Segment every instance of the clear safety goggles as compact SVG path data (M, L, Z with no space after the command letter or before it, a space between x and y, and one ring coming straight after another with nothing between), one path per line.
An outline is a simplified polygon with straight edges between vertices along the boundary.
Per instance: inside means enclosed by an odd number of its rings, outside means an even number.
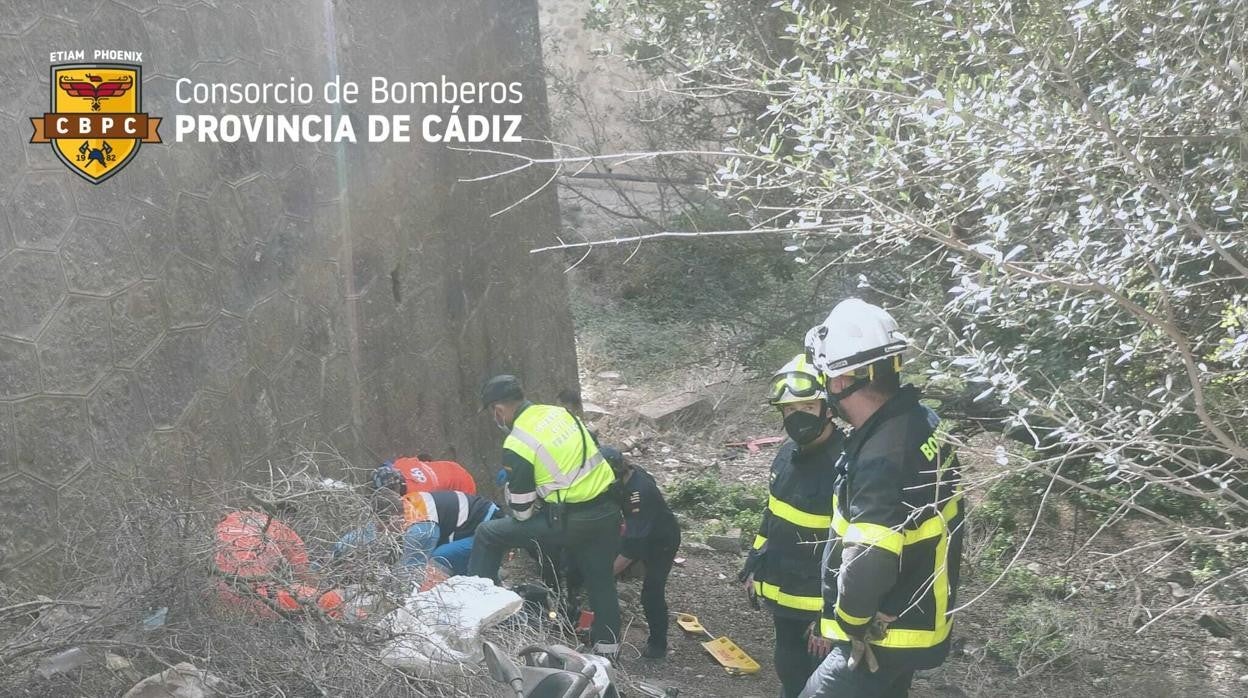
M805 373L795 372L788 372L776 375L770 386L768 397L770 401L777 401L787 392L794 398L802 399L815 397L823 387L815 377Z

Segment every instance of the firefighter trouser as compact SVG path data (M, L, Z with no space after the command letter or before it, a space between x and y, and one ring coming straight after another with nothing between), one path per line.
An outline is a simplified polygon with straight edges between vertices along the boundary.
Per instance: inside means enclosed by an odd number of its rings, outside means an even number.
M819 664L819 659L809 653L807 632L815 618L803 619L776 614L774 618L775 633L774 654L775 669L781 684L780 698L798 698L811 675Z
M498 580L498 571L504 556L509 549L515 548L559 546L569 565L574 565L580 573L595 615L591 635L595 651L604 654L617 654L620 637L620 610L612 565L619 549L621 514L617 501L605 496L601 502L567 511L562 520L553 525L540 510L524 522L510 517L484 522L478 526L468 568L468 574Z
M836 642L829 654L810 677L799 698L906 698L914 675L915 667L906 657L907 651L873 648L880 667L878 671L870 673L865 662L851 671L848 665L852 644L845 642Z

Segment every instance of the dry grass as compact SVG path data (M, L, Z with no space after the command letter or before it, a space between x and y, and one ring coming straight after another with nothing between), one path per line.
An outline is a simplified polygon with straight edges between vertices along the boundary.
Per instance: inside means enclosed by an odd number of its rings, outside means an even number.
M336 454L308 450L273 468L265 483L215 488L192 501L133 482L102 483L90 493L94 503L66 524L69 575L57 586L55 599L35 595L42 589L0 587L0 696L120 695L142 677L186 660L220 678L228 696L492 696L495 688L474 665L439 679L415 679L378 661L379 650L394 638L368 621L341 622L315 615L267 621L223 606L216 600L212 572L213 527L225 510L266 506L302 535L314 563L328 564L332 544L344 532L364 523L368 508L362 491L324 486L320 472L342 472ZM364 559L360 564L323 566L326 585L350 585L396 606L413 580L397 578L389 566ZM546 640L545 629L513 620L489 634L509 649ZM51 657L74 646L84 649L94 660L87 666L44 678L36 671ZM159 609L167 608L165 624L148 629L143 621ZM104 667L105 653L113 655L114 671Z

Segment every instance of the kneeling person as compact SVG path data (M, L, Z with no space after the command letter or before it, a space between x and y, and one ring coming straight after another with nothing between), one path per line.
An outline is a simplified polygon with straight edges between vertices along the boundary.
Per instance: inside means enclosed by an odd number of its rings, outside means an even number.
M455 575L465 574L477 527L483 522L503 516L499 507L486 498L455 491L416 492L401 497L391 490L382 488L373 493L372 506L382 530L402 536L400 565L406 568L421 566L431 559L443 564ZM354 547L368 544L376 538L376 529L371 527L347 535L336 547L335 556L340 555Z
M442 460L433 460L420 456L398 458L384 463L377 467L372 474L372 482L375 489L391 489L404 496L420 491L426 492L441 491L457 491L472 495L477 493L476 483L471 474L460 464L454 461Z

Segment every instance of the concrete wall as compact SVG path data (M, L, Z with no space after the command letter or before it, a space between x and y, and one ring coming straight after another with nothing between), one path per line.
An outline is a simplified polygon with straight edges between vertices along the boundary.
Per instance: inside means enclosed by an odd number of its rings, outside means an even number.
M551 190L501 217L488 215L525 195L546 178L538 171L480 185L456 181L498 168L499 161L430 145L182 144L146 145L125 171L98 186L84 182L57 161L48 145L29 144L29 117L47 110L49 49L137 48L144 51L143 110L155 116L228 108L175 106L172 87L179 76L214 82L296 78L318 85L336 72L363 82L373 73L395 79L523 80L527 136L547 136L536 0L407 0L183 3L185 7L139 0L22 3L0 14L0 344L0 579L45 575L55 569L57 512L90 503L92 484L102 478L145 477L180 484L245 477L303 445L328 441L360 468L405 451L455 456L492 474L499 438L490 421L476 414L476 388L493 370L513 370L545 397L577 380L564 277L551 258L526 253L557 230L558 206ZM350 113L385 112L386 108L358 105ZM391 110L422 113L419 105Z

